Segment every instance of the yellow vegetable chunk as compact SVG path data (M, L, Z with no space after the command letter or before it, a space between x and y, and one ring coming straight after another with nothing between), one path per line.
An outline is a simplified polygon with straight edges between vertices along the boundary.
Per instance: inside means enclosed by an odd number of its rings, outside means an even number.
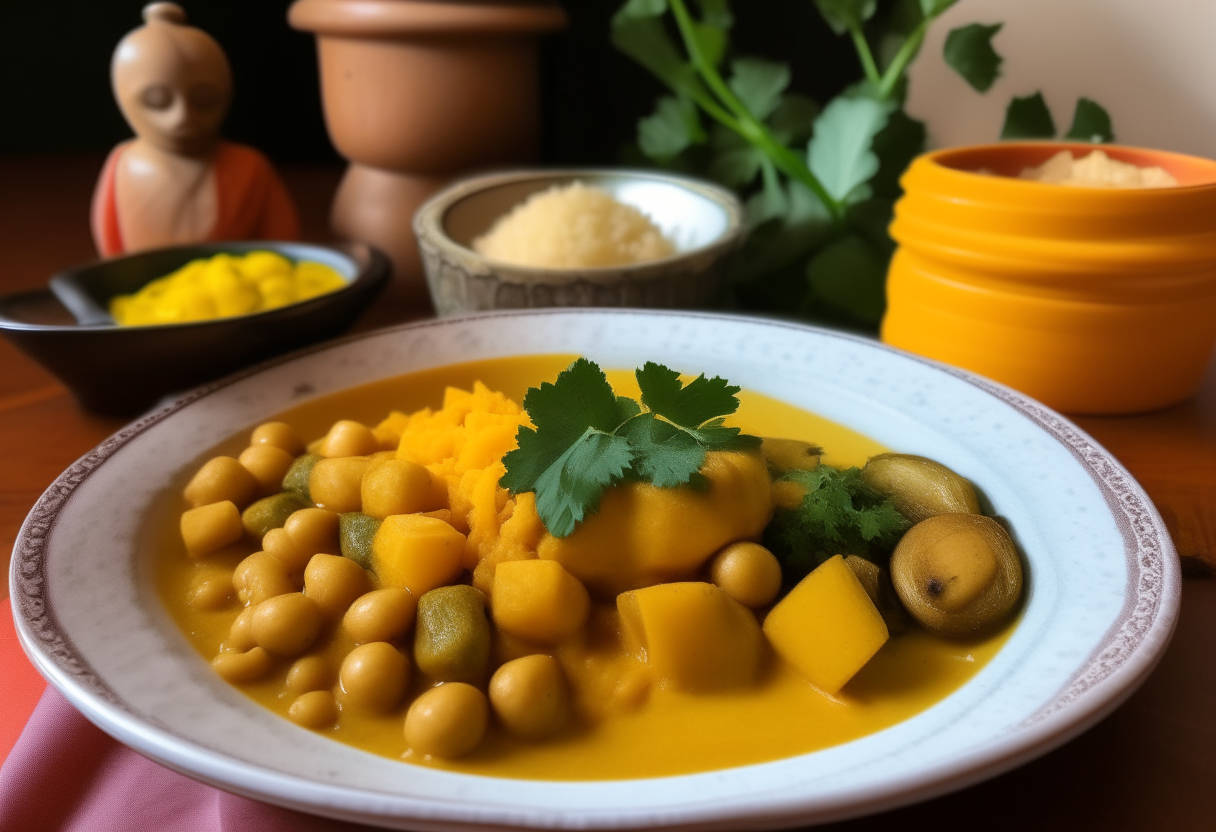
M429 590L452 583L461 573L465 536L440 519L415 514L389 516L383 522L372 541L372 568L380 580L381 585L407 588L417 598Z
M238 541L243 537L244 531L239 510L233 502L227 500L190 509L181 514L180 529L187 552L191 557L201 557Z
M556 643L574 634L585 625L590 607L590 599L586 588L558 562L529 559L499 562L496 568L490 598L491 613L497 627L508 634L543 645Z
M377 462L368 469L363 478L361 488L362 512L381 521L391 515L411 514L441 508L443 504L436 500L436 490L433 485L430 472L421 465L411 461L396 459L385 459Z
M764 653L764 642L754 614L715 585L699 582L683 582L657 585L623 593L616 598L626 650L646 663L658 683L691 692L703 692L745 687L753 683L758 675Z
M701 470L709 485L703 490L689 487L659 488L647 483L631 482L609 489L601 500L599 509L564 539L545 535L537 549L540 558L558 561L595 594L606 596L652 584L689 579L715 553L730 542L758 538L772 515L771 487L766 463L760 453L710 452Z
M888 628L861 583L842 557L837 555L818 567L806 577L770 611L763 624L763 631L777 654L814 685L829 694L835 694L873 657L888 639Z

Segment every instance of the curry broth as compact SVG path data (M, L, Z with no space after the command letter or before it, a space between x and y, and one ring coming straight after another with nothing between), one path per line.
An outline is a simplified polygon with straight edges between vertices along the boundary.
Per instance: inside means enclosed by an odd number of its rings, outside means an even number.
M696 695L654 687L639 707L615 710L599 720L577 719L554 739L532 743L517 740L494 725L475 752L456 761L418 758L406 749L401 722L409 701L386 717L343 711L339 726L318 732L377 754L455 771L502 777L559 780L623 779L684 774L774 760L826 748L881 730L928 708L964 684L996 654L1012 630L1012 624L990 638L971 642L950 642L916 631L893 637L835 698L819 692L785 665L772 660L755 688L726 694ZM570 363L572 356L534 356L481 361L435 369L377 382L299 405L275 417L292 424L306 440L320 436L339 418L375 424L393 410L409 412L428 406L438 408L447 385L469 390L476 379L520 402L528 387L551 380ZM161 555L155 559L157 591L175 621L204 659L214 657L241 607L235 598L222 610L206 612L191 608L185 599L199 570L231 570L257 546L245 543L195 562L186 556L178 530L181 499L164 500L153 522L153 541ZM734 422L750 433L804 439L826 448L825 463L840 467L863 464L868 457L887 450L872 440L812 414L759 394L744 390ZM284 677L290 661L282 661L266 680L239 686L254 700L285 717L294 695L284 693ZM607 372L618 394L638 396L637 384L630 371ZM335 667L354 644L336 636L323 650ZM228 453L243 446L244 434L208 452ZM421 692L422 679L415 677L410 699Z

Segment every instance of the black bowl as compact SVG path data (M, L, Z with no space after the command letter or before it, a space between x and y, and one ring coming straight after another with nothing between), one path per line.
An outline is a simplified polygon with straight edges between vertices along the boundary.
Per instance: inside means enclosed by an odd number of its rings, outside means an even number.
M59 378L71 390L83 408L105 415L130 416L140 413L169 393L185 390L281 353L336 336L346 330L386 284L392 271L386 255L364 244L321 245L260 241L218 243L155 249L66 270L51 280L51 289L0 297L0 333ZM294 261L311 260L331 265L348 281L346 287L302 302L243 316L169 325L126 327L116 325L106 310L111 297L132 292L195 259L253 250L272 250Z

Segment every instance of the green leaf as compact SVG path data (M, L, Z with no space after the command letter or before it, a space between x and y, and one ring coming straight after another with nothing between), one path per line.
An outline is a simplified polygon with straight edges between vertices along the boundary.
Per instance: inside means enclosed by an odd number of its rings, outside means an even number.
M641 400L643 405L653 412L680 426L688 428L697 427L713 419L734 413L738 407L736 395L740 389L718 376L708 380L703 374L686 385L682 384L678 372L653 362L648 362L635 373L642 395Z
M942 14L959 0L920 0L920 5L923 16L932 19Z
M823 17L837 35L843 35L851 29L860 29L864 23L872 17L876 8L876 0L815 0L815 4Z
M872 148L879 161L879 168L870 183L873 193L885 197L898 197L903 192L898 180L914 158L924 151L926 142L926 130L923 122L910 117L901 109L896 109L891 114L885 126L874 137Z
M986 93L1000 75L1002 60L992 46L991 40L1001 29L1003 24L984 25L976 23L954 29L948 33L943 50L945 61L977 91Z
M691 477L699 471L705 460L705 449L695 436L671 424L656 418L655 413L645 413L623 425L622 433L628 440L635 457L634 470L643 479L649 481L657 487L669 488L688 483Z
M706 135L700 123L696 107L685 99L674 96L664 96L657 101L655 113L638 121L638 145L648 158L660 161L671 159L692 145L706 142Z
M1055 136L1056 130L1051 114L1041 93L1037 92L1030 96L1013 98L1008 106L1000 137L1003 140L1030 139L1048 139Z
M873 139L886 125L892 105L862 97L836 97L825 109L816 121L814 134L808 146L808 163L810 168L833 198L846 203L860 201L870 196L866 183L879 171L880 163L872 148Z
M588 427L582 435L561 454L539 477L531 490L535 490L538 513L551 533L557 537L563 537L571 533L587 514L595 511L604 490L622 477L633 461L633 450L628 438L600 432Z
M791 75L788 64L753 58L739 58L731 63L732 74L727 84L753 116L759 120L764 120L775 111L781 102L782 94L789 85Z
M852 234L835 241L817 252L807 265L807 278L814 292L828 304L844 311L857 320L869 324L877 324L881 319L885 304L884 294L887 258L863 237Z
M815 101L809 97L797 94L786 94L767 121L775 139L788 146L799 145L809 140L813 132L815 120L820 113L820 109Z
M740 147L717 153L712 160L707 171L710 178L728 187L738 190L746 187L754 180L766 157L763 152L752 145L746 144Z
M675 91L687 91L701 88L695 72L669 35L662 18L667 9L666 0L630 0L613 15L610 28L610 40L616 48L636 61Z
M733 26L733 16L730 10L729 0L697 0L701 13L701 20L704 25L711 26L726 32Z
M876 196L868 200L851 206L847 213L849 224L862 233L881 255L888 258L893 254L896 245L889 235L889 227L892 220L895 198Z
M1110 116L1104 108L1092 100L1083 97L1078 99L1075 110L1072 124L1064 138L1073 141L1096 143L1108 143L1114 141L1114 135Z

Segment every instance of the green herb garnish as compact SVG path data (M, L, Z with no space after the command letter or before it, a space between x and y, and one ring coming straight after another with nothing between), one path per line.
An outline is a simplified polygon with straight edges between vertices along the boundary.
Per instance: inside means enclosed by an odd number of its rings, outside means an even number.
M760 438L741 434L738 428L724 426L724 418L737 410L739 388L718 377L708 379L703 375L685 385L674 370L649 361L635 373L641 392L641 402L615 395L600 367L586 358L578 358L551 383L528 389L523 405L536 428L519 427L516 448L502 458L507 470L500 483L512 493L535 492L538 512L547 529L556 537L566 537L587 515L595 511L605 489L628 478L649 482L659 487L704 486L704 478L699 472L708 451L758 447Z
M781 560L786 583L792 585L822 563L838 554L855 554L884 566L896 542L911 524L885 497L862 480L860 468L842 470L822 464L812 471L792 471L781 478L799 483L807 490L800 504L792 509L779 509L765 532L764 543Z

